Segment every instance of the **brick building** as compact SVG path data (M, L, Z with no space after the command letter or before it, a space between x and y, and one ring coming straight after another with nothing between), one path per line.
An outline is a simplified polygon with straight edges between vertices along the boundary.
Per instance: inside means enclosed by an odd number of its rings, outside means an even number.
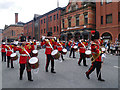
M28 22L24 25L24 35L28 37L29 36L33 37L31 38L35 37L35 39L40 40L42 39L42 36L47 36L48 32L51 32L52 34L52 36L59 38L60 38L61 27L61 23L60 22L61 18L60 16L63 9L59 7L49 12L42 15L37 15L36 13L33 19L34 20L32 20Z
M18 39L22 32L23 34L24 30L24 26L23 28L24 23L22 22L18 22L18 13L15 13L15 24L12 24L8 26L9 25L5 25L5 27L3 31L3 37L2 37L5 41L7 39L11 41L12 40Z
M96 2L96 31L97 29L100 33L100 36L104 37L102 38L106 40L111 40L113 42L117 39L119 39L120 42L120 1L118 2L109 2L111 1L107 2L109 1L105 2L104 0L101 0L101 2Z
M61 30L62 28L61 35L61 39L64 40L68 40L72 38L73 36L75 40L79 40L81 38L87 39L90 38L90 34L91 30L95 30L95 3L91 2L69 2L65 9L61 15Z
M3 29L0 29L0 42L2 42L2 33Z

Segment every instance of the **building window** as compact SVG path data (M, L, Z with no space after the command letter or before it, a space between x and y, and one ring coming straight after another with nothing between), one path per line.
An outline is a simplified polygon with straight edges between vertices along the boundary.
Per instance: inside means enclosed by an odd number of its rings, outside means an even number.
M42 31L43 31L41 28L41 33L42 35Z
M103 24L103 16L101 16L101 24Z
M101 0L101 7L103 4L103 0Z
M44 28L44 33L46 33L46 30Z
M57 25L57 32L59 32L59 29Z
M52 16L50 16L50 21L52 21Z
M43 20L41 20L41 25L43 22Z
M110 15L106 15L106 23L109 24L107 23L112 23L112 14L108 14Z
M13 35L13 29L12 31L12 37Z
M54 15L54 20L56 20L56 15Z
M50 27L50 32L52 32L52 27Z
M56 27L54 25L54 32L56 32Z
M111 3L112 3L112 0L106 0L106 4Z
M118 12L118 20L120 23L120 12Z
M57 15L57 20L58 18L58 13Z
M79 26L79 16L77 16L76 19L76 26Z
M84 13L84 24L88 24L88 13Z
M64 29L64 19L62 19L62 26Z
M45 20L44 18L44 22L45 24Z
M71 19L68 19L68 27L71 27Z

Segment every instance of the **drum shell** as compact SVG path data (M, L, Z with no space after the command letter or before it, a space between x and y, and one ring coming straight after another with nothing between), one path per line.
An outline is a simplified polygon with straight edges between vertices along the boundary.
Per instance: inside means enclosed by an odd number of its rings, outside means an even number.
M60 53L58 52L54 55L51 56L55 59L59 59L60 57Z
M74 47L73 46L74 51L77 51L79 49Z
M15 57L10 57L12 61L16 61L18 58L17 54Z
M36 64L30 64L29 62L31 69L37 69L39 66L39 59L38 62L34 63Z
M88 50L84 52L86 53L85 54L86 58L90 58L91 57L91 53L89 54L88 54L85 52L90 51Z

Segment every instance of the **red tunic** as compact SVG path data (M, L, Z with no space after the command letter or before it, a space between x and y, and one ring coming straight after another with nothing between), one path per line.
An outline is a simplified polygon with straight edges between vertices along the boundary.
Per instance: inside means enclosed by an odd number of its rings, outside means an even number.
M31 45L29 44L24 46L26 47L24 48L29 52L27 53L31 53Z
M86 48L84 47L86 46L85 43L86 42L82 42L78 44L78 47L81 47L79 49L79 53L85 53Z
M11 49L12 51L12 45L6 45L7 52L6 56L10 56L12 53Z
M30 60L30 56L29 58L27 54L24 50L25 49L22 49L21 47L17 49L19 51L20 55L19 63L22 64L26 64L27 63L27 59L28 57Z
M57 43L57 47L58 51L62 51L62 45L61 47L62 44L61 43Z
M45 54L51 54L52 50L52 49L48 43L46 41L45 43L46 47ZM52 42L49 43L52 45Z
M91 49L92 55L97 54L99 54L100 50L99 51L100 46L99 48L99 43L92 42L91 47ZM94 61L98 61L101 62L101 56L100 56Z
M7 52L5 50L6 46L3 44L2 43L1 52Z
M57 42L54 42L54 49L57 49Z

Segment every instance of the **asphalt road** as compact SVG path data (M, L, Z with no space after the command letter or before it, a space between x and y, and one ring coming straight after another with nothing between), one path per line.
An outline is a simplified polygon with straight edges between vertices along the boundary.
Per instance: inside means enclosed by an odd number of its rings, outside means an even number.
M8 68L7 67L5 62L3 62L0 59L0 67L2 62L2 69L1 71L0 69L0 73L2 73L2 78L0 76L0 80L2 79L2 88L118 88L118 69L120 69L120 67L118 67L118 56L108 55L104 62L102 66L102 79L103 77L106 81L105 82L101 82L97 80L96 73L96 69L90 76L91 79L89 80L85 77L85 73L89 68L91 64L90 60L87 60L88 67L84 67L82 62L81 65L83 66L78 66L77 62L78 62L79 57L79 53L77 51L76 53L76 57L75 59L67 57L69 56L69 51L64 57L65 61L61 62L57 60L55 62L55 68L56 74L50 73L51 63L49 67L49 72L45 72L45 67L46 57L44 53L45 52L44 49L40 49L42 50L39 50L39 54L38 56L40 63L39 71L37 72L34 70L32 70L32 76L34 81L33 82L29 82L27 79L27 74L25 69L23 76L23 80L19 80L19 61L15 61L14 64L14 69Z

